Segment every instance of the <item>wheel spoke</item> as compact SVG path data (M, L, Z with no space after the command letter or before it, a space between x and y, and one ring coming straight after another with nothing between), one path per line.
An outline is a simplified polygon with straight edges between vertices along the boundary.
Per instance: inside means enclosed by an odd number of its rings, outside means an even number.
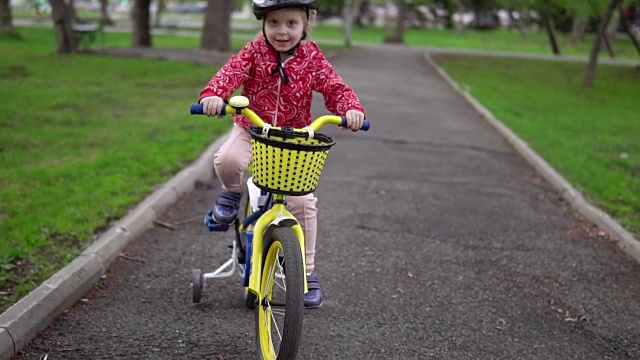
M282 337L279 330L274 318L272 314L272 310L270 306L262 308L264 313L263 316L265 328L267 329L269 339L271 339L269 345L273 353L277 355L276 347L279 349L279 345L282 340ZM273 327L275 327L278 334L277 346L274 346L273 331ZM266 313L271 313L269 314Z
M280 261L276 261L273 267L270 269L268 281L268 287L270 290L269 298L272 298L273 293L272 284L276 286L283 291L286 292L286 280L285 276L284 269ZM276 255L279 259L281 255L281 249L278 249Z
M267 289L269 290L269 294L264 294L270 299L272 298L273 290L273 284L279 285L277 284L275 271L276 273L276 267L281 267L278 261L276 261L273 266L269 269L269 275L267 281ZM280 253L280 249L278 249L276 255L278 257Z
M271 314L272 324L275 328L277 332L278 336L278 346L282 339L282 335L280 331L279 327L277 323L272 309Z

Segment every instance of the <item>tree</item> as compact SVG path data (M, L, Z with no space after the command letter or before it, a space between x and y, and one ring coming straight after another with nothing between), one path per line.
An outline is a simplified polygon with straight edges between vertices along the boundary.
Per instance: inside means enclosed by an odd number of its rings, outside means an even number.
M71 53L77 51L77 41L73 32L72 27L73 18L70 9L64 0L49 0L51 6L52 12L51 11L58 53Z
M233 2L226 0L208 0L208 4L205 13L205 18L201 40L201 49L208 50L212 50L224 52L230 50L231 16L234 6Z
M549 39L553 54L557 56L561 55L559 44L557 40L555 25L553 17L554 9L551 7L553 6L550 0L543 0L542 9L542 20Z
M71 15L72 22L74 23L78 23L79 18L78 18L76 10L75 1L76 0L65 0L66 4L67 4L67 8Z
M394 2L397 8L397 16L395 29L393 35L386 36L384 39L384 43L397 43L401 44L404 43L403 37L405 28L406 10L407 7L404 0L395 0Z
M474 14L474 27L479 30L488 29L493 29L498 26L498 22L494 16L493 11L496 8L496 4L494 0L459 0L463 5L471 10Z
M132 47L152 47L152 40L150 30L150 6L151 0L134 0L131 11L132 27Z
M154 27L159 28L161 27L161 19L162 15L166 9L166 1L164 0L157 0L157 7L155 15L154 23Z
M375 11L372 6L372 0L355 0L359 3L359 7L353 7L357 10L354 15L354 21L357 27L362 27L369 26L375 24L376 16Z
M356 15L358 9L360 8L362 0L345 0L344 4L343 13L343 18L345 41L345 47L352 47L352 35L353 25Z
M109 1L110 0L100 0L100 18L99 23L102 25L113 25L114 23L112 19L110 18L108 9Z
M621 0L611 0L604 14L601 18L596 37L593 45L588 64L585 71L584 86L590 87L593 83L595 77L598 55L607 30L608 26L613 14L623 1Z
M587 23L586 18L578 14L574 19L571 32L570 38L570 42L575 45L577 43L581 41L584 37L585 32Z
M446 16L444 20L444 24L445 28L450 29L454 29L453 16L456 11L456 7L455 0L441 0L436 3L436 6L439 6L445 12Z
M10 0L0 0L0 34L13 34L13 29L12 14L11 9Z
M339 16L344 8L345 0L318 0L318 17L322 18L334 16Z

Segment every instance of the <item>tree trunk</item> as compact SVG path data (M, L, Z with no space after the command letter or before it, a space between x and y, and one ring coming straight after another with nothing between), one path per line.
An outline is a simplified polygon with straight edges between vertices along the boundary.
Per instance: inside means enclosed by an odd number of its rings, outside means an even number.
M114 24L113 20L110 18L108 9L109 1L110 0L100 0L100 18L99 22L100 24L105 26Z
M231 16L233 9L233 2L228 0L208 0L208 4L205 13L205 18L201 40L201 49L225 52L230 50Z
M0 34L12 34L14 33L13 29L12 16L10 0L0 0Z
M606 12L601 19L596 37L593 46L587 67L585 71L584 86L590 87L593 83L595 76L598 55L600 51L603 40L606 35L606 31L610 20L615 10L621 4L622 0L611 0Z
M446 11L445 26L446 29L454 29L454 24L453 17L456 10L455 4L451 1L444 1L443 4L444 10Z
M616 55L611 42L612 42L612 38L609 34L605 33L603 37L603 41L605 45L605 47L610 58L615 59L616 57Z
M621 19L617 15L615 8L605 32L603 40L608 53L610 58L614 59L616 56L615 51L613 47L613 43L616 37L617 30L619 27Z
M400 44L404 43L403 37L405 26L406 10L406 6L403 0L395 0L394 3L396 4L398 11L395 30L394 34L384 38L384 43L396 43Z
M453 17L456 12L463 14L469 11L466 5L460 0L453 0L454 5L453 10L450 14L452 23L455 29L461 34L465 34L467 29L467 24L465 24L463 18L460 18L459 21L455 22Z
M72 21L74 23L76 23L80 22L78 16L77 17L77 12L75 8L75 0L66 0L67 2L67 8L70 12Z
M546 0L543 6L544 6L543 17L543 21L545 29L548 35L553 54L557 56L561 56L561 52L557 40L555 25L549 3Z
M152 42L150 30L150 6L151 0L134 0L131 12L132 26L132 47L152 47Z
M526 37L526 30L523 21L522 16L522 12L519 12L517 17L514 16L515 10L509 10L510 25L509 28L511 31L511 28L516 27L518 30L521 37Z
M581 16L576 16L573 21L571 34L570 37L570 42L574 45L579 42L584 38L586 27L586 20Z
M343 15L344 31L345 41L344 43L346 47L352 47L352 39L353 27L354 21L357 15L358 10L361 4L361 0L345 0L343 10Z
M50 0L51 12L54 30L56 38L57 50L58 53L71 53L77 51L77 42L72 29L72 17L71 12L63 0Z
M372 13L371 7L370 0L356 0L357 5L354 5L353 9L355 9L353 16L353 21L356 26L361 28L366 26L370 26L375 24L375 14Z
M161 18L166 8L166 1L164 0L158 0L157 7L154 22L154 27L158 28L161 27Z

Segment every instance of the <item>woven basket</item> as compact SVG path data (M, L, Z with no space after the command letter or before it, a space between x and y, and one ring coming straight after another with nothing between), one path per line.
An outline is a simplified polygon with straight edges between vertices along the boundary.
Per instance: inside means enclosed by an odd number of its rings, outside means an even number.
M335 140L328 136L316 133L313 139L309 139L307 132L295 132L291 130L269 129L268 135L264 135L261 127L250 127L249 131L251 136L252 152L253 181L257 187L274 193L295 196L305 195L315 191L321 173L330 148L335 144Z

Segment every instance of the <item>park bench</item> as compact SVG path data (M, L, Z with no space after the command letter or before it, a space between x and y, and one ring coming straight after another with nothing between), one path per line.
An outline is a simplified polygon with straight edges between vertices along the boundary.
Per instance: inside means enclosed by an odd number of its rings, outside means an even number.
M101 24L92 22L84 22L82 23L77 23L72 26L72 30L76 38L77 43L79 48L86 50L97 41L99 37L100 45L103 46L104 44L104 36L103 27Z

